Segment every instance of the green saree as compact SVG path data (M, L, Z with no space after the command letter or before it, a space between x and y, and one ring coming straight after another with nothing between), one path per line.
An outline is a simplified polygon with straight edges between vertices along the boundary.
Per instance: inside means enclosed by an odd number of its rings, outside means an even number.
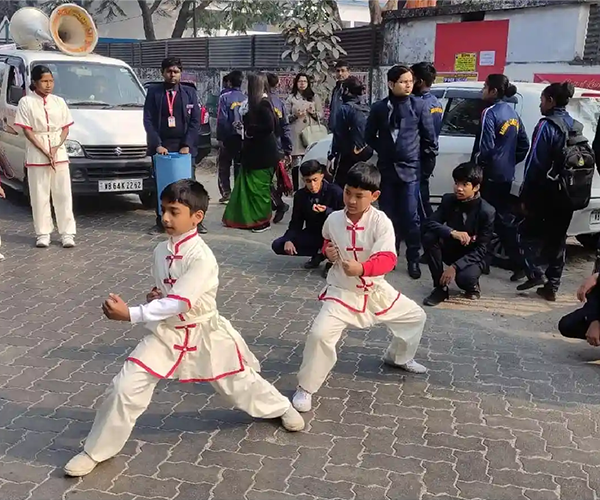
M222 219L223 224L228 227L243 229L252 229L261 227L270 222L272 214L271 199L271 188L274 172L273 168L254 170L247 170L242 167L235 181L233 190Z

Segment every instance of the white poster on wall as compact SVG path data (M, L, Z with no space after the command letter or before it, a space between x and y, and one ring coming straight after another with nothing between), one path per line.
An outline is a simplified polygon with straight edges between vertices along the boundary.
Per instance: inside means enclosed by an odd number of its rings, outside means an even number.
M482 66L494 66L495 64L495 60L496 52L494 51L482 51L480 52L479 61L479 65Z

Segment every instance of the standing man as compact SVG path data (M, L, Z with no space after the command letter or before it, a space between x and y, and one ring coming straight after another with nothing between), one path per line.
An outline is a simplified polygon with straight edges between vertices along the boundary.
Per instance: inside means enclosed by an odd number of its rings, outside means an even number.
M171 57L163 60L161 67L164 83L151 86L148 90L144 106L144 125L147 135L148 155L153 156L157 154L165 155L171 152L178 152L182 154L191 154L192 159L197 156L196 143L200 127L200 109L195 88L181 85L182 65L180 59ZM164 229L157 203L156 212L156 227L152 229L151 234L163 233ZM207 231L201 222L198 226L198 232L204 235ZM161 193L156 193L159 198Z
M219 203L228 203L231 193L231 166L233 162L234 178L238 175L241 164L242 130L242 122L239 110L242 103L246 100L246 96L241 90L243 79L243 73L237 69L228 74L229 89L221 94L218 105L217 124L217 139L220 145L218 164L218 185L221 196Z
M437 74L435 67L431 63L425 62L421 62L411 67L414 77L413 95L424 100L432 116L436 140L439 140L442 126L443 110L441 103L430 91L432 86L435 81ZM421 160L420 192L421 196L421 219L429 218L433 212L430 202L430 197L429 180L433 173L436 163L436 156L426 154Z
M396 237L396 251L399 251L400 242L404 239L407 247L406 254L408 265L408 273L412 279L420 279L421 273L419 262L420 256L421 238L419 209L420 205L420 173L421 161L428 161L437 155L438 146L431 112L425 101L412 95L413 85L413 74L407 66L396 65L389 70L387 75L389 96L374 104L368 117L365 134L365 142L378 153L378 166L382 176L380 208L392 221Z
M332 92L329 108L329 116L328 127L330 131L334 131L336 116L338 111L341 107L343 103L342 94L343 94L342 83L345 80L350 76L349 64L343 60L338 60L335 66L336 76L337 82Z
M269 99L273 107L275 113L278 120L277 141L280 152L284 158L286 165L291 165L291 156L293 149L291 137L291 131L287 114L286 107L277 92L279 83L279 79L277 75L272 73L266 73L269 89ZM273 223L280 223L290 206L283 201L283 194L280 181L277 181L275 186L272 186L271 191L272 207L275 212L273 219ZM279 174L276 170L276 179Z

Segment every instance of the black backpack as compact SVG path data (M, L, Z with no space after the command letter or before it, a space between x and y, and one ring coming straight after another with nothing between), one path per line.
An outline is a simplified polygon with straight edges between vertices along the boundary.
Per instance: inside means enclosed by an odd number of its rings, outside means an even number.
M563 119L557 116L549 116L545 119L555 124L565 136L565 143L562 150L554 161L551 170L547 173L547 178L558 183L558 188L564 199L573 210L579 210L587 207L591 197L591 190L595 167L595 157L594 152L588 140L583 134L583 125L574 119L573 129L569 129Z

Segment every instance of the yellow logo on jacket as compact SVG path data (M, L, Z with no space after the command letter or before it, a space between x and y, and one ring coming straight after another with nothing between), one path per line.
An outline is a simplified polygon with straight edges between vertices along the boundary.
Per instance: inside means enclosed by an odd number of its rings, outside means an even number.
M232 110L236 108L237 107L241 106L242 103L240 102L233 102L231 105L230 109Z
M499 134L501 135L505 135L510 127L515 127L518 132L519 128L519 120L514 118L504 122L501 127Z
M443 109L440 107L435 107L430 109L432 114L437 113L443 114Z
M280 120L283 116L282 112L279 108L275 107L274 108L275 113Z

